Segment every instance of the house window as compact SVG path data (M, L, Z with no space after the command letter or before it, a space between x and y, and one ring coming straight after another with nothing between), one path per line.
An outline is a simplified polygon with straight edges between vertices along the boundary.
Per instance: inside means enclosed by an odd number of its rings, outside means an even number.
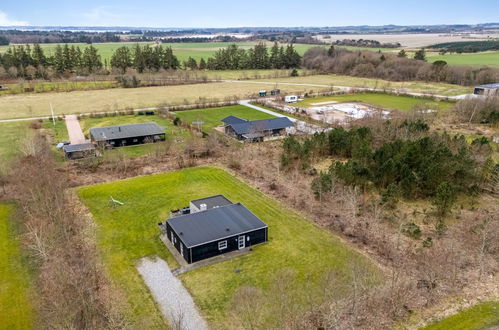
M184 245L180 244L180 252L183 257L184 255L183 250L183 246Z
M171 235L171 242L174 243L175 243L174 240L174 235L172 231L170 237Z
M222 250L227 248L227 241L225 240L226 241L222 241L218 242L218 246L219 250Z
M133 139L134 144L135 143L138 142L138 139L134 138L136 139Z

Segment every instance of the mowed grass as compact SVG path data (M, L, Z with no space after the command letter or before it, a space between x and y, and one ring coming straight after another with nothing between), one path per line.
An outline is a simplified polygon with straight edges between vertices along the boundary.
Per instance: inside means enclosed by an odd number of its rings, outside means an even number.
M202 122L201 129L204 131L209 133L212 129L223 124L221 120L229 116L234 116L249 120L255 120L275 118L275 116L241 105L236 105L234 106L230 106L214 108L180 111L175 112L176 116L182 120L190 123L195 122Z
M0 165L5 165L14 159L18 155L20 154L20 149L22 145L23 141L29 133L29 121L22 121L18 122L4 122L0 123L0 161Z
M176 263L158 238L160 232L157 223L167 218L169 210L187 205L190 200L222 193L234 202L241 202L269 225L269 242L255 247L250 254L183 274L181 278L200 309L212 325L221 325L229 310L232 296L237 289L246 285L253 286L266 290L281 270L293 270L297 276L293 286L298 289L315 282L329 269L348 275L347 269L350 262L358 261L362 268L376 279L380 279L380 272L370 261L348 247L338 238L312 224L299 215L220 169L207 167L186 169L170 173L136 178L80 188L79 195L93 215L97 225L97 238L99 250L110 274L117 286L125 292L131 308L128 313L135 323L149 329L163 326L159 312L135 268L138 259L147 256L158 256L167 260L171 267L176 267ZM109 195L123 202L124 206L113 208L109 205Z
M302 86L302 91L308 91L312 90L316 91L321 88L326 88L330 86L343 86L386 89L397 89L401 91L435 94L450 96L464 94L469 94L473 92L473 87L450 84L442 83L436 83L416 81L402 82L396 82L370 78L365 78L331 74L327 75L320 75L265 79L259 81L277 83L278 88L288 87L285 83L312 84L322 85L326 86ZM283 83L282 86L278 83Z
M354 94L344 94L332 96L307 98L297 103L298 106L308 107L316 103L332 101L343 102L362 102L389 109L395 109L403 112L407 112L419 105L427 109L439 110L443 112L449 109L454 104L451 102L441 101L437 101L430 99L408 96L401 96L388 94L374 93L356 93Z
M219 82L215 83L137 88L132 89L116 88L103 90L45 93L22 95L6 95L0 97L0 119L19 118L37 116L50 116L50 104L52 104L55 115L122 110L129 108L145 108L157 106L166 103L171 104L194 103L198 102L203 98L223 100L227 97L237 96L241 98L247 98L251 96L255 96L262 87L260 85L247 82ZM303 86L286 86L280 89L284 92L295 93L303 90ZM268 88L273 87L274 83L268 83Z
M481 330L490 329L494 326L499 326L499 301L492 301L490 302L484 302L463 311L433 324L422 329L427 330L445 330L449 329L458 330Z
M16 230L12 222L14 206L0 203L0 329L18 330L31 329L33 321L33 311L31 306L29 297L30 283L30 273L25 259L22 254Z
M458 53L441 55L437 53L431 53L427 56L429 62L434 62L438 60L446 61L450 65L456 65L479 66L484 66L499 67L499 51L489 51L485 52L471 53L456 54Z

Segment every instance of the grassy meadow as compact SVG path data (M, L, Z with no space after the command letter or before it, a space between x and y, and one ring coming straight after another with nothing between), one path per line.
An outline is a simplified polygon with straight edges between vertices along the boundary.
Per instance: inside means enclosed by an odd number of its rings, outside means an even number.
M227 97L236 96L243 98L255 97L260 89L280 88L283 95L287 93L302 93L330 89L332 85L345 86L382 88L416 92L449 95L458 95L472 92L472 88L450 84L417 82L392 82L373 79L333 75L318 75L312 76L260 79L257 83L248 81L207 83L201 84L169 86L148 87L131 89L117 88L102 90L44 93L31 94L27 96L22 94L2 96L0 106L0 119L19 118L35 116L50 116L50 104L52 104L56 114L60 115L65 114L123 110L129 108L144 108L157 106L162 103L177 104L198 102L201 98L217 98L221 100ZM309 84L318 86L307 86Z
M260 85L247 82L221 82L215 83L137 88L133 89L117 88L101 90L48 93L7 95L1 97L0 110L0 119L19 118L35 116L50 116L50 104L53 105L54 113L58 115L67 114L122 110L132 108L145 108L157 106L163 103L176 104L199 102L201 98L215 98L222 100L227 97L236 96L243 98L256 95L261 88ZM296 93L305 91L302 86L283 86L282 92ZM274 87L274 83L269 82L266 88Z
M424 328L421 330L444 330L448 329L461 330L476 330L495 329L495 326L499 326L499 301L491 301L482 303L467 309Z
M19 240L17 236L16 229L12 221L14 206L0 203L0 305L0 329L18 330L31 329L33 324L33 311L31 306L29 297L30 283L30 276L29 269L20 249Z
M172 268L178 265L159 239L160 232L157 223L167 218L170 210L184 206L192 199L218 194L223 194L234 202L241 202L269 225L269 242L258 246L249 254L182 274L180 278L191 294L203 314L214 328L224 328L224 319L230 311L230 302L237 289L243 286L254 286L264 290L276 279L280 271L291 270L296 276L293 287L300 294L305 294L305 288L319 281L326 271L333 270L348 276L348 264L355 260L376 279L380 279L380 272L369 260L354 251L330 233L316 226L274 200L250 187L221 169L206 167L202 168L191 168L164 174L136 178L80 188L78 192L81 199L91 212L97 225L96 233L99 250L109 273L115 284L125 292L130 306L127 314L133 323L147 329L165 327L160 314L135 267L138 259L147 256L158 256L166 260ZM108 203L110 194L115 198L124 202L124 206L113 208Z
M453 104L452 102L441 101L437 101L430 99L419 98L410 96L400 96L388 94L372 93L357 93L355 94L346 94L331 96L306 98L302 101L298 102L296 105L306 107L311 106L316 103L332 101L343 102L362 102L389 109L395 109L403 112L407 112L414 108L415 106L424 104L425 108L442 111L448 110Z
M230 106L215 108L200 109L196 110L179 111L174 114L182 120L190 123L199 121L203 121L202 130L209 133L214 128L221 125L221 120L229 116L235 116L249 120L256 120L274 118L272 115L241 105L237 105L233 106Z
M1 162L0 166L5 164L13 160L20 152L20 148L24 139L29 133L29 121L21 121L19 122L6 122L0 123L0 158Z

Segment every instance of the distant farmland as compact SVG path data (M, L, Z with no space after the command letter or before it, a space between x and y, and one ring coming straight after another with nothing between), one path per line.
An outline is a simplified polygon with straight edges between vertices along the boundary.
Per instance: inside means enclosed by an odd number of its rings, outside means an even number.
M492 51L490 52L469 53L457 54L450 54L440 55L436 53L431 53L428 55L428 59L431 63L437 60L442 60L446 61L450 65L458 65L481 66L486 66L499 67L499 51Z

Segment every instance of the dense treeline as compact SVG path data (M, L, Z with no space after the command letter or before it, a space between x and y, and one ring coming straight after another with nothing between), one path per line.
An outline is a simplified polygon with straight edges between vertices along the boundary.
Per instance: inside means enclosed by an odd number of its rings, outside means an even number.
M499 40L486 40L488 41L482 40L484 41L473 41L455 42L441 43L429 46L428 48L439 49L441 54L450 53L473 53L478 52L495 50L499 50Z
M120 69L124 73L129 68L135 68L140 74L146 70L153 71L158 71L161 69L179 69L179 62L176 56L174 55L171 47L163 48L161 45L154 47L147 45L141 47L138 43L137 45L130 49L129 47L125 46L118 48L113 54L110 61L111 67Z
M0 69L3 67L4 74L0 71L0 76L7 75L13 78L15 77L36 78L46 79L56 73L61 74L66 73L89 74L98 72L103 66L101 58L97 50L94 46L90 45L82 49L73 45L57 46L53 55L46 55L40 45L36 44L32 47L29 45L24 46L22 45L9 47L5 53L0 56Z
M389 196L396 194L408 198L434 198L439 194L439 190L446 189L452 196L458 192L473 193L480 190L479 185L483 179L498 175L499 167L490 157L490 149L488 139L478 139L469 145L463 136L455 136L430 134L428 125L420 120L414 121L406 121L399 124L398 129L405 131L404 135L412 137L407 139L397 138L377 146L374 142L372 130L367 127L353 128L348 131L342 128L336 128L327 133L319 133L302 141L290 136L284 141L281 163L284 168L296 167L308 169L312 160L323 157L333 157L345 159L347 161L334 161L326 173L322 173L312 182L312 188L317 195L330 191L333 181L338 180L346 184L364 189L373 186Z
M397 48L401 46L401 44L399 43L382 43L376 40L360 39L345 39L341 40L336 40L333 45L350 46L360 47L377 48Z
M213 56L207 60L207 68L211 70L224 70L247 69L287 69L300 67L301 61L301 57L291 43L285 47L275 43L269 50L264 43L259 43L252 48L247 50L242 49L234 44L227 47L227 48L218 50Z
M449 66L443 61L438 61L434 63L426 63L424 50L417 51L417 59L407 58L407 54L402 51L398 54L380 53L365 51L350 51L332 46L329 50L318 47L309 49L303 56L303 66L308 69L319 70L323 72L396 81L412 81L416 80L425 81L444 82L462 85L473 85L499 82L499 69L485 67L479 68L456 66Z
M113 42L120 42L120 33L106 32L105 33L99 32L89 32L67 31L31 31L9 30L0 31L0 38L3 37L13 44L57 43L90 43Z

